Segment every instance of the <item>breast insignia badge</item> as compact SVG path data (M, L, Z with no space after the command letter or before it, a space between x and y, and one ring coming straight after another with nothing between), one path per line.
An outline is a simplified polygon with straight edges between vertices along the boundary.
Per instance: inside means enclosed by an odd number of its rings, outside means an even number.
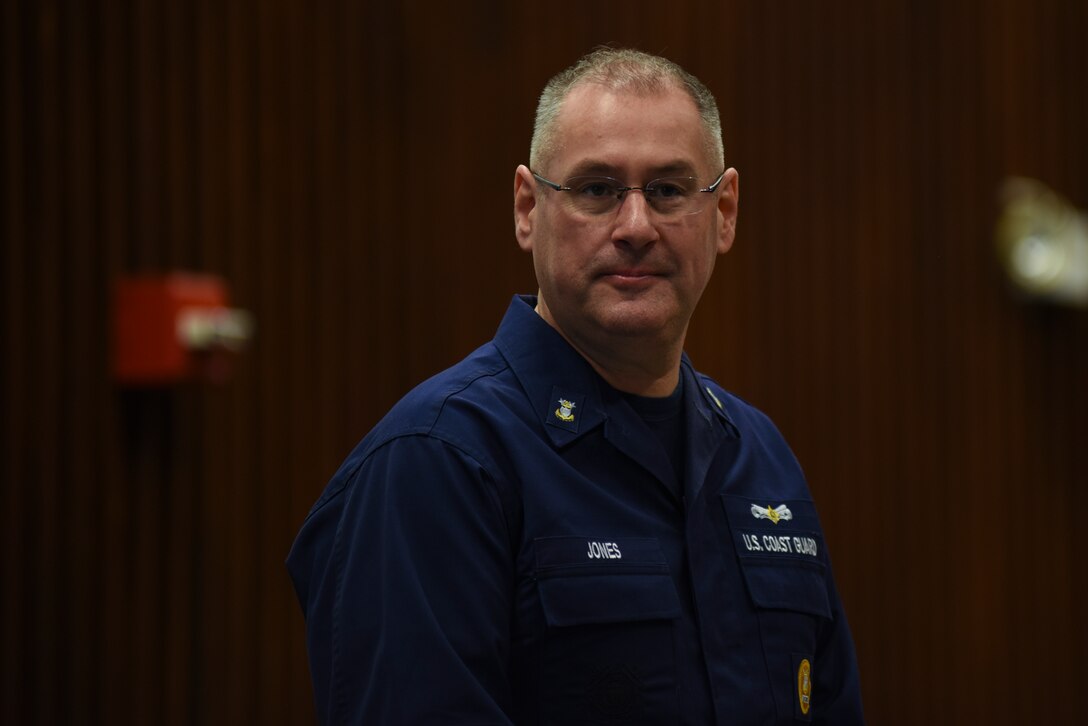
M801 660L797 674L797 692L799 701L799 705L802 715L808 715L811 707L811 692L812 688L811 675L811 665L807 658Z
M765 507L761 507L753 503L751 506L751 512L754 517L758 519L767 519L776 524L783 520L787 521L792 520L793 516L789 508L784 504L778 506L773 508L769 505Z
M573 410L577 405L573 402L562 398L558 400L559 408L554 413L556 417L565 422L574 422L574 415Z

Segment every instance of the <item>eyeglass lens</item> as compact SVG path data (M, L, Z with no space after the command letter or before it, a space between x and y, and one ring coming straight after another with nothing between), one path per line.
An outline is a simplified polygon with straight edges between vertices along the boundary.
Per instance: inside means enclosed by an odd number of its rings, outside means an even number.
M640 187L630 187L611 177L583 176L568 179L562 186L572 207L578 211L591 215L601 215L616 211L629 191L641 191L648 205L656 212L664 216L681 216L698 212L710 200L711 195L700 193L700 188L696 179L689 177L662 178L651 181Z

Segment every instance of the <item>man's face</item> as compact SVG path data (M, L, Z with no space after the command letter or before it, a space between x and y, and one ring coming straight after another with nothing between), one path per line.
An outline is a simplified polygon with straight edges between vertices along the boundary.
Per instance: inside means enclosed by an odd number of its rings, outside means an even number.
M538 308L541 315L582 351L631 339L681 346L691 315L711 275L716 257L732 245L736 217L738 182L733 168L697 214L667 218L654 211L640 191L627 192L616 214L595 216L578 213L560 193L535 180L527 167L520 166L515 179L515 218L519 246L532 253L541 296ZM686 93L673 87L651 96L616 92L588 82L570 91L556 121L558 147L537 173L559 184L578 174L613 177L626 186L640 186L662 177L696 177L700 188L709 186L722 171L718 161L711 158L696 106Z

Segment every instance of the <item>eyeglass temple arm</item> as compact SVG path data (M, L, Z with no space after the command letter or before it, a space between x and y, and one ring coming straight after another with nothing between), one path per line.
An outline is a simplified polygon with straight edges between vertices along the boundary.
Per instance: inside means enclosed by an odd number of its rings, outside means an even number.
M539 182L548 186L557 191L561 191L570 190L570 188L562 186L562 185L549 180L541 176L535 172L531 172L533 177Z
M714 192L720 184L724 178L726 170L724 170L715 181L710 185L706 188L699 190L702 192Z

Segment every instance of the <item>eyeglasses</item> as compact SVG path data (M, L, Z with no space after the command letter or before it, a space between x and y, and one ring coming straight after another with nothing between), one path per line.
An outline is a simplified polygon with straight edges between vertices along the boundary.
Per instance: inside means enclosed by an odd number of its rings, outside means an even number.
M627 191L641 191L647 203L656 213L664 217L682 217L700 212L713 197L706 196L716 191L724 177L724 170L710 186L701 189L695 177L671 177L652 180L641 186L625 186L617 179L604 176L577 176L569 178L562 184L551 181L534 172L532 174L536 180L558 192L571 192L565 199L573 211L592 216L601 216L616 212L620 207Z

